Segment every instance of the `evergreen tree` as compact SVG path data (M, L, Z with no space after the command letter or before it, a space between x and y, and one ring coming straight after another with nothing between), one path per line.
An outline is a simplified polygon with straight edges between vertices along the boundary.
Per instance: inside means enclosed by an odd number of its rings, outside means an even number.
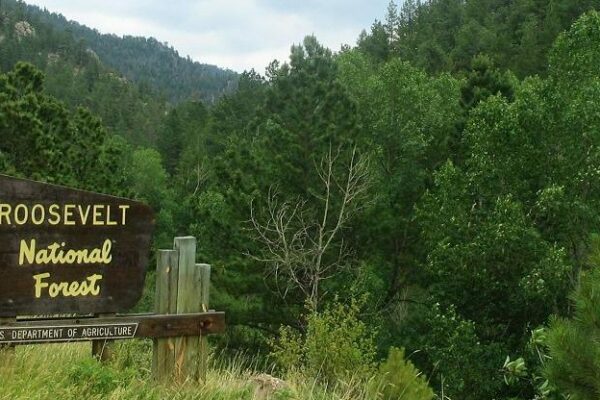
M44 93L43 88L44 75L30 64L18 63L14 70L6 74L0 75L0 136L2 140L0 148L6 171L32 179L66 185L113 194L124 193L123 176L122 172L124 152L123 144L111 137L102 126L99 120L91 115L87 110L81 108L72 113L61 103Z
M553 320L547 333L547 343L549 350L549 356L545 369L545 373L550 383L571 399L576 400L591 400L596 399L600 390L600 367L597 362L600 357L600 346L598 345L600 337L600 328L598 322L600 318L600 267L595 263L592 270L583 274L580 279L578 287L572 295L574 310L573 316L568 319L557 318ZM592 257L597 257L600 251L597 241Z
M380 21L375 21L372 26L370 34L368 34L364 31L362 32L357 44L358 48L376 62L382 62L387 61L390 55L390 43L388 33L385 26Z
M455 130L452 135L450 143L451 158L454 163L461 166L468 154L468 150L465 146L463 136L467 121L469 116L469 112L482 102L491 96L502 96L509 102L513 100L515 88L517 84L517 79L509 72L502 72L496 68L490 58L484 55L478 55L473 59L465 81L462 82L461 91L460 104L463 110L463 116L458 120Z
M395 2L391 0L388 5L385 22L385 32L388 38L388 43L393 52L398 45L399 35L398 37L398 32L400 20L399 19L398 8Z

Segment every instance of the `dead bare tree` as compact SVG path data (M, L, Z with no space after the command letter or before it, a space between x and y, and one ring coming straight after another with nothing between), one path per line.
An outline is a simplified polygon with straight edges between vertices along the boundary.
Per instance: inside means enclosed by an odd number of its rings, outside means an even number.
M264 217L258 217L255 205L251 204L251 216L250 221L257 240L263 250L262 254L251 256L267 265L269 274L274 275L279 293L284 297L293 289L299 290L313 309L317 309L323 295L322 282L335 276L347 266L350 251L341 234L348 221L366 202L366 193L368 186L368 162L366 157L359 157L356 148L352 149L342 173L337 166L340 161L343 149L339 148L334 152L331 148L316 167L323 189L321 195L315 195L318 206L315 213L314 201L309 203L309 199L298 198L291 200L281 200L275 190L270 190L266 202Z

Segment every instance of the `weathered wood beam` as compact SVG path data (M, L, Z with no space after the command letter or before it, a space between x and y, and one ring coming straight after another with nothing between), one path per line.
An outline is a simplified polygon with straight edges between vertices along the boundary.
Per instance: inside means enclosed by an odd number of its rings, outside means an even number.
M23 320L0 326L0 336L5 338L0 340L0 344L25 344L32 343L82 341L105 339L127 339L123 337L116 337L108 336L84 338L78 337L72 340L57 338L50 340L39 339L35 340L11 340L11 331L16 330L38 329L43 328L58 329L81 328L88 327L97 328L129 325L133 324L137 325L132 337L139 338L161 338L198 336L225 332L225 314L221 312L206 312L204 313L176 314L161 315L151 314L123 315L113 317L95 318L56 319L48 320Z

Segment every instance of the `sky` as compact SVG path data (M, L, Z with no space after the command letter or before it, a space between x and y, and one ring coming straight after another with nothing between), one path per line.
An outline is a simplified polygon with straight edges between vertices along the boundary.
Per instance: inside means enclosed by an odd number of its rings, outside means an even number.
M384 18L389 0L185 0L26 0L26 2L62 14L67 18L96 29L103 33L113 33L119 35L151 36L174 47L183 56L188 56L202 63L212 64L239 72L253 68L262 74L266 66L274 59L282 61L288 60L290 45L300 43L306 35L314 34L320 42L336 52L342 44L354 45L361 31L370 27L374 20Z

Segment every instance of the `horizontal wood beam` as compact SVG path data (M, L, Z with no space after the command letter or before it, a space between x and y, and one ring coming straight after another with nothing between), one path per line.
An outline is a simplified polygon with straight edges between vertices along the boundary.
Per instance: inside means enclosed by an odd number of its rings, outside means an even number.
M39 320L37 319L21 320L0 326L0 343L23 344L53 342L65 342L110 339L145 338L158 338L200 336L225 332L225 312L212 312L181 314L143 314L119 315L112 317L97 318L93 317ZM67 334L73 330L77 332L72 335Z

